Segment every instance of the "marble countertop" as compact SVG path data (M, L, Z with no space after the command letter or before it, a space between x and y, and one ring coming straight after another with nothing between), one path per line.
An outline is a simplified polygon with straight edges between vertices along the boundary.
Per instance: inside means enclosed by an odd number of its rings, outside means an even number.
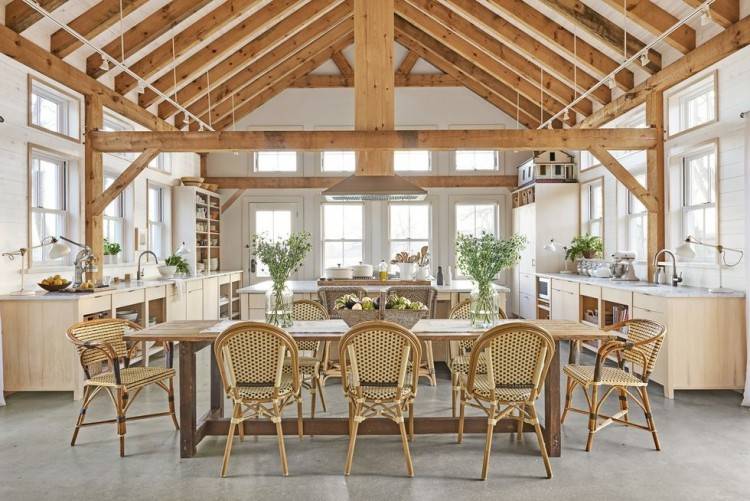
M676 287L669 285L663 285L655 284L644 281L615 281L608 278L601 278L572 274L550 273L537 273L536 276L547 277L603 287L623 290L646 295L675 298L744 298L746 294L742 291L734 291L727 293L716 293L710 292L708 288L696 287L680 285Z
M433 283L432 286L436 288L439 293L467 293L472 291L472 283L468 280L454 280L451 285L442 285L438 286ZM316 280L295 280L287 282L293 293L317 293L319 286ZM272 282L270 280L239 289L237 292L247 294L258 294L265 293L271 286ZM383 292L390 287L395 286L395 284L386 286L376 285L363 286L368 293L376 293ZM511 289L495 283L495 288L500 292L508 293Z
M194 280L216 277L239 272L236 270L230 271L215 271L193 276L176 277L169 279L164 279L157 277L152 277L137 281L112 283L110 287L89 293L48 292L41 289L35 289L33 294L25 295L11 295L13 294L0 295L0 301L21 301L36 300L59 301L69 300L74 301L87 298L98 297L109 294L114 294L148 288L169 285L175 285Z

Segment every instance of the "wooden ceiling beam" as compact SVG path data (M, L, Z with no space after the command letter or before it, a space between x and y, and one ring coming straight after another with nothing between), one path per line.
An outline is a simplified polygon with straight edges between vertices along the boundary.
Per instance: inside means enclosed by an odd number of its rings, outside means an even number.
M593 87L599 81L581 68L576 66L543 43L517 27L480 3L473 0L443 0L443 4L449 8L451 12L461 16L475 26L480 27L497 40L503 42L510 47L512 47L549 73L556 76L572 88L577 88L580 94ZM590 97L601 104L608 104L611 100L611 90L605 86L597 86Z
M102 0L68 23L68 27L80 34L89 41L117 23L121 18L120 7L122 5L122 18L126 17L140 7L146 4L148 0ZM60 28L50 36L50 51L55 55L61 58L66 57L83 45L79 40L66 31Z
M625 51L626 55L623 59L631 57L645 48L646 44L631 33L627 33L617 24L579 0L542 0L543 3L575 24L582 27L587 33L597 38L615 52L621 55ZM647 53L648 63L641 68L652 74L657 72L662 68L661 54L650 48Z
M122 45L120 36L115 38L104 46L102 50L116 60L122 61L123 52L126 59L145 47L211 2L213 0L173 0L147 17L125 32L122 37ZM86 58L86 71L91 77L98 78L107 72L102 67L103 59L99 53L95 52Z
M620 128L576 129L482 129L460 130L330 131L221 131L193 132L171 131L167 132L135 131L110 132L106 131L93 131L90 137L93 149L103 152L142 152L152 147L162 152L201 152L247 150L283 150L306 151L341 150L415 150L426 149L430 150L485 149L529 151L551 149L587 150L597 146L611 150L643 150L654 148L657 143L657 131L651 128Z
M401 76L409 75L413 69L415 65L419 59L418 55L412 51L408 51L396 70L396 76L403 75Z
M535 35L538 43L543 40L556 45L563 50L567 57L577 60L579 64L601 76L607 75L619 67L619 63L563 27L521 0L487 0L488 3L501 10L507 19L513 19L522 25L531 29ZM624 90L630 90L634 85L634 73L628 69L624 69L616 75L615 79L619 87Z
M32 26L37 22L42 19L42 15L28 5L22 0L13 0L5 6L5 26L17 33L24 31ZM67 0L39 0L38 3L46 12L51 12L67 2Z
M347 59L341 51L337 51L331 58L338 69L341 75L346 78L353 78L354 74L354 71L351 65Z
M396 73L395 78L395 83L396 87L461 87L462 83L450 75L439 73L421 73L417 74L413 73L406 75ZM290 87L297 88L322 88L353 87L354 84L353 77L344 77L340 75L318 74L309 74L294 82Z
M608 150L600 146L592 146L589 150L594 157L612 174L620 182L645 206L648 211L652 211L656 210L658 202L654 196L650 194L648 190L640 184L640 182L615 158L610 154Z
M237 74L256 73L276 63L285 56L351 15L351 0L338 4L326 0L315 0L285 18L265 32L237 50L178 91L176 97L183 106L189 106L198 101L198 105L188 108L197 115L204 113L208 106L208 82L211 88L211 103L218 104L226 95L227 88L232 88L228 81L236 81ZM178 111L171 103L165 101L159 104L158 115L165 119ZM239 80L244 82L247 77L241 76Z
M134 181L137 177L160 152L156 149L151 148L146 150L137 157L102 193L91 200L89 204L91 213L96 216L101 215L108 205L115 200L124 189Z
M174 57L179 58L195 46L205 41L213 34L227 24L241 17L262 0L228 0L177 34L174 39ZM146 79L158 73L173 62L172 39L162 44L134 63L130 65L130 70L142 78ZM126 73L122 72L115 76L115 89L119 94L124 94L134 89L137 84L136 80Z
M443 26L439 30L442 39L450 46L456 50L448 41L457 38L451 34L456 34L459 39L463 41L461 45L472 51L471 60L491 73L500 65L507 67L519 84L530 84L534 98L538 98L541 86L545 89L545 93L564 105L573 101L576 97L576 91L549 73L543 74L543 69L519 54L467 20L441 4L430 0L407 0L414 7L406 10L413 11L417 8ZM590 99L583 99L574 107L575 111L587 116L593 112L593 105ZM489 61L487 67L479 63L483 61ZM400 0L399 5L409 5Z
M739 0L717 0L711 4L710 9L711 15L713 20L723 27L726 28L739 21L740 9ZM692 7L696 8L703 4L703 0L684 0L685 3Z
M658 36L665 32L678 22L677 18L650 0L608 0L604 1L614 9L622 13L624 3L628 18L653 34ZM665 41L671 46L684 54L689 52L696 47L696 34L694 29L687 24L682 26L668 36Z
M624 113L633 109L645 102L650 94L656 92L662 92L696 74L750 44L750 17L745 17L708 41L643 82L634 89L613 101L579 123L577 127L592 128L601 127Z
M325 189L341 181L341 177L326 176L304 177L292 177L248 176L244 177L206 177L206 183L218 184L221 189L235 189L243 192L248 189ZM438 176L400 176L423 188L457 188L480 187L500 187L513 188L517 186L517 176L504 175L461 176L440 175Z
M195 78L216 60L231 50L238 44L251 37L257 37L297 8L299 4L294 0L278 0L268 4L248 17L242 22L206 45L177 65L174 71L169 71L151 83L157 89L166 94L172 94L175 89L180 87L186 82ZM159 96L151 89L147 88L138 98L139 104L144 107L148 107L159 100Z

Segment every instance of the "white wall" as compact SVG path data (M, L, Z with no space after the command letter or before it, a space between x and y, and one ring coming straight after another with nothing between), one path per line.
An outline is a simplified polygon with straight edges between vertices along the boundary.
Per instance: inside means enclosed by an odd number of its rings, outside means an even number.
M59 89L60 85L0 54L0 113L5 119L5 123L0 124L0 184L3 194L0 198L0 253L28 246L28 205L27 189L28 167L27 155L29 143L47 148L68 156L76 162L79 182L76 188L82 192L83 154L83 145L28 126L27 121L27 80L29 72ZM198 175L199 167L198 156L193 154L174 154L172 176L147 168L125 192L133 208L128 227L146 230L146 180L150 179L166 185L174 185L180 176ZM0 259L0 294L19 289L20 280L18 260L12 262L4 257ZM43 268L33 267L26 279L27 288L44 276L59 273L72 277L72 266L64 267L56 266ZM110 155L105 155L104 165L116 173L122 170L130 163ZM131 264L117 267L107 267L104 274L121 276L126 272L134 272L135 266ZM83 240L83 219L76 216L75 235L70 235L79 241ZM82 197L78 197L79 204L71 209L80 216L82 212ZM134 252L130 251L124 259L130 263L134 262ZM81 100L81 110L83 110L83 97L79 96Z

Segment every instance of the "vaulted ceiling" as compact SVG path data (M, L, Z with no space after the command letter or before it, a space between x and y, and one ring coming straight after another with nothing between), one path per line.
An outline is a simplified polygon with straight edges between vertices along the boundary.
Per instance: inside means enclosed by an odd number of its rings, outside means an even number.
M704 2L700 0L395 0L394 23L397 43L404 48L394 66L397 86L464 86L528 128L535 128L592 88L590 93L553 124L574 126L611 100L691 51L701 43L740 19L740 0L714 0L708 16L697 16L665 37L641 59L618 72L610 86L599 81ZM341 87L354 85L351 49L353 42L352 0L37 0L41 7L116 60L125 62L130 70L216 130L225 129L289 87ZM44 19L23 0L12 0L6 4L5 25L107 85L180 128L197 128L197 123L186 121L184 112L149 87L142 88L134 77L105 62L100 55L49 19Z

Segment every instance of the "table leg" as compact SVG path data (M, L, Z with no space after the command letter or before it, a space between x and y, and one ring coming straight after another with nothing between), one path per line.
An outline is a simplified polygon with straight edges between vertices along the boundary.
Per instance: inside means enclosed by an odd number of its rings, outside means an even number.
M561 457L561 413L560 406L561 402L560 387L560 344L558 340L555 344L555 352L551 362L545 383L545 424L543 432L545 442L550 457Z
M217 417L224 417L224 395L223 384L217 362L213 350L213 344L210 347L210 391L211 413Z
M180 411L179 415L180 423L180 454L182 458L188 458L193 457L196 453L196 437L197 415L196 408L196 359L193 343L187 342L179 342L179 365Z

